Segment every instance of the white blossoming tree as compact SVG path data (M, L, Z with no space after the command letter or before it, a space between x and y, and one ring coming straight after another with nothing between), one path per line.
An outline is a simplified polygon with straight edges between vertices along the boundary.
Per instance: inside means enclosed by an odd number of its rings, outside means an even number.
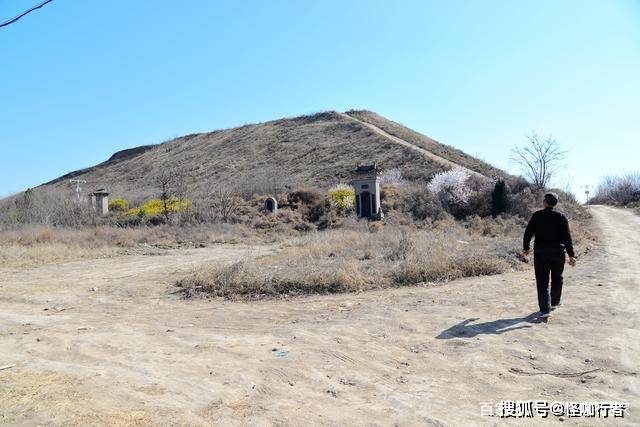
M431 179L427 185L428 190L444 204L448 207L453 208L463 208L468 205L471 194L471 190L468 184L468 180L470 176L468 172L460 168L454 169L437 174Z

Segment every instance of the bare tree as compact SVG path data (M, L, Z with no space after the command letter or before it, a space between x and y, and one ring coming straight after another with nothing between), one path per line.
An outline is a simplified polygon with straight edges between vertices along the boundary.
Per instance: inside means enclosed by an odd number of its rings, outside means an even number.
M262 169L255 177L254 188L254 192L258 194L268 194L276 198L284 191L290 178L283 168L275 166L269 166Z
M548 138L541 140L535 133L528 137L528 143L520 147L513 148L511 160L519 166L523 174L531 183L540 188L545 188L549 183L552 177L561 165L566 156L566 151L562 150L556 140L552 138Z
M211 206L214 218L226 222L235 216L238 212L241 205L241 199L238 194L234 189L221 187L211 194L211 197L213 201Z
M16 214L15 216L18 223L25 224L31 222L33 216L33 212L34 198L33 191L30 187L21 195L16 197L15 200Z
M187 200L190 187L190 172L188 168L184 165L180 165L173 168L174 180L174 188L176 195L181 202Z
M160 199L163 203L163 214L168 222L170 211L169 206L169 202L175 191L174 187L177 179L177 173L172 169L163 169L153 178L160 191Z
M241 179L243 183L239 190L245 199L249 199L255 195L270 195L277 198L284 192L287 187L291 185L291 178L282 168L272 167L266 167L252 173L251 176L247 176Z

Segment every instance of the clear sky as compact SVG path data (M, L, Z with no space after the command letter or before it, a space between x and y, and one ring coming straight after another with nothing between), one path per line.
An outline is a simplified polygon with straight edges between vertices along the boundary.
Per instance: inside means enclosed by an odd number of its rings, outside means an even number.
M576 191L584 184L594 184L602 174L640 169L640 0L495 1L211 1L125 0L91 1L56 0L0 31L0 196L36 185L70 171L102 162L117 150L162 141L186 134L326 110L369 109L513 172L509 159L510 149L532 132L555 137L569 153L566 169L558 184L571 183ZM0 21L12 17L40 0L0 0Z

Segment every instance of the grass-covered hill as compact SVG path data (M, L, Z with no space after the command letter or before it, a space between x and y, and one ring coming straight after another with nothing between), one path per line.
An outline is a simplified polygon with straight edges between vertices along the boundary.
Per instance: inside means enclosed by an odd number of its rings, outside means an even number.
M87 189L102 187L111 191L114 196L122 195L132 198L146 198L157 194L158 189L154 179L161 171L172 169L180 171L190 192L206 194L217 188L231 186L243 191L259 190L266 183L277 182L279 186L326 186L347 180L350 172L356 164L377 163L385 169L399 168L406 180L425 180L436 173L454 166L461 166L484 176L492 177L506 175L502 171L455 148L445 145L375 113L367 111L351 111L344 113L330 111L311 115L277 120L234 128L184 136L156 145L138 147L116 153L108 160L96 166L72 172L44 185L59 187L69 186L69 177L88 180Z

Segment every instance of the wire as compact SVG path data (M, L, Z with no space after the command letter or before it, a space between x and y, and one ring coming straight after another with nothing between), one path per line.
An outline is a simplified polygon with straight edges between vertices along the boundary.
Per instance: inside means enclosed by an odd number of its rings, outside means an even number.
M0 28L7 26L16 22L23 17L33 11L43 7L44 6L48 3L52 2L54 0L46 0L41 3L31 8L11 19L1 24L0 23Z

